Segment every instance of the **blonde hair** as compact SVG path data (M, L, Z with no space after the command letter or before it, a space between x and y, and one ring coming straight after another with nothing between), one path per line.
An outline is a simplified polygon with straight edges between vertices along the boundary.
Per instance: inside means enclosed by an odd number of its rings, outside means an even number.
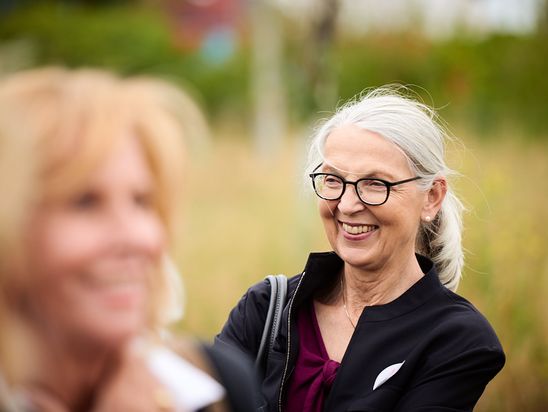
M74 194L85 181L86 177L115 146L119 140L130 134L136 137L143 148L155 181L155 205L173 247L178 235L185 146L189 140L198 138L206 132L206 124L200 110L186 94L166 82L146 77L121 78L104 71L91 69L71 70L60 68L42 68L14 74L0 81L0 190L4 198L0 212L0 292L3 302L6 292L10 264L16 259L25 259L21 241L25 220L38 200L49 197L60 198ZM180 313L181 298L176 292L178 279L172 265L164 262L152 284L152 302L149 316L151 330L159 329Z
M445 144L449 136L439 122L435 110L403 93L409 91L401 85L383 87L371 90L344 105L330 118L321 125L313 137L310 147L306 175L323 162L323 148L329 135L336 127L351 124L378 134L399 147L405 154L411 168L422 179L418 181L423 190L428 190L438 176L448 177L456 173L445 164ZM462 219L463 205L448 184L447 192L436 218L431 223L421 222L415 249L433 260L436 266L440 280L446 287L454 291L458 288L464 259L461 242L462 234Z

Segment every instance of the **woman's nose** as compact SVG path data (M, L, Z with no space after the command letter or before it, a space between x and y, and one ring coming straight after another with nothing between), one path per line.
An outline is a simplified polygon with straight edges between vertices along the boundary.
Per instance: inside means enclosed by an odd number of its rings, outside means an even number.
M165 235L163 226L158 215L151 210L130 207L120 208L112 215L112 245L114 249L121 250L129 254L137 254L160 255L163 251L165 240Z
M349 215L355 213L364 209L366 205L360 200L357 194L355 186L351 184L347 184L346 188L343 194L340 199L337 208L343 213Z

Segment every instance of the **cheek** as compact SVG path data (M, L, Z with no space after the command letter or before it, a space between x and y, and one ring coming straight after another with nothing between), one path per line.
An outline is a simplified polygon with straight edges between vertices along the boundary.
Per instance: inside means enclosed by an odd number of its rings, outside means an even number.
M323 223L325 232L330 243L333 243L335 237L337 232L337 225L336 220L334 216L334 209L336 208L336 204L332 204L335 202L330 202L322 200L318 204L318 211Z
M31 261L32 267L43 273L51 273L62 272L63 269L76 266L83 261L92 257L103 243L97 226L84 222L78 224L63 222L58 222L54 219L51 221L39 223L33 231L29 240L29 257Z
M394 225L402 227L412 227L419 224L422 210L424 203L424 196L420 193L403 193L395 192L389 196L389 201L385 204L377 209L377 218L382 221L387 225Z
M379 221L383 229L382 233L386 242L394 242L403 244L414 243L417 233L420 221L420 211L412 204L408 203L407 205L401 205L398 207L391 207L386 213L378 213L376 217Z
M75 268L79 268L88 257L92 248L90 244L91 239L84 235L75 227L63 225L60 227L55 224L56 219L37 221L28 232L26 261L26 269L21 291L24 306L32 318L38 317L43 319L52 317L61 320L74 314L74 310L67 310L68 306L74 309L74 302L69 298L73 288Z
M151 258L158 259L163 255L167 247L168 239L168 235L166 232L165 226L159 217L155 215L149 215L139 220L139 222L134 225L135 232L131 235L136 239L140 239L143 252L149 254Z
M318 204L318 208L319 214L324 224L328 224L333 223L334 219L334 213L333 211L336 206L332 205L327 201L323 200L320 200Z

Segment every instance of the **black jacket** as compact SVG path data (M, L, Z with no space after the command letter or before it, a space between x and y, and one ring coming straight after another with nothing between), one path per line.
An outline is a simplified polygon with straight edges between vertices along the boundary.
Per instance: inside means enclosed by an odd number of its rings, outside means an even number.
M385 305L367 307L362 313L324 406L324 411L471 411L487 384L503 367L505 358L500 342L486 319L466 300L441 285L435 267L429 259L416 255L425 275L399 298ZM289 279L288 290L289 299L284 309L281 329L274 347L274 352L265 365L262 389L270 411L283 410L285 395L298 353L299 346L295 315L301 305L309 303L315 292L327 283L336 281L343 264L342 260L333 252L311 254L304 271L299 275ZM238 348L254 359L258 348L269 302L270 286L265 280L251 287L232 311L226 324L215 340L215 344L221 346L228 345ZM384 383L373 390L377 378L386 367L403 363L400 369Z
M225 387L227 406L231 412L255 412L261 403L257 382L257 378L253 369L253 365L248 358L244 356L233 348L227 347L212 347L204 345L202 348L215 373L215 377ZM209 410L205 407L204 412Z

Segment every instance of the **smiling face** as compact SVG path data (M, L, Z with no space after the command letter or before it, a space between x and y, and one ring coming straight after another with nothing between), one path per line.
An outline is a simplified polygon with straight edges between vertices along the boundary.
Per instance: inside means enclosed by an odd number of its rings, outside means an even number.
M81 190L65 199L46 200L36 208L27 231L27 249L28 264L25 275L26 281L23 292L24 310L32 323L55 335L73 341L109 345L117 344L142 330L146 325L151 275L157 266L164 250L165 238L163 226L153 205L153 179L141 147L135 138L124 138L88 177Z
M348 265L367 270L375 271L384 268L403 268L414 257L416 237L421 217L425 212L428 202L428 193L420 190L416 181L391 187L389 199L381 206L368 206L360 201L353 186L348 185L341 199L333 201L320 200L319 207L320 213L328 239L333 249ZM397 146L378 135L353 125L346 125L334 129L327 138L324 148L324 163L318 171L335 174L347 180L354 181L361 178L379 178L392 182L415 177L404 154Z

